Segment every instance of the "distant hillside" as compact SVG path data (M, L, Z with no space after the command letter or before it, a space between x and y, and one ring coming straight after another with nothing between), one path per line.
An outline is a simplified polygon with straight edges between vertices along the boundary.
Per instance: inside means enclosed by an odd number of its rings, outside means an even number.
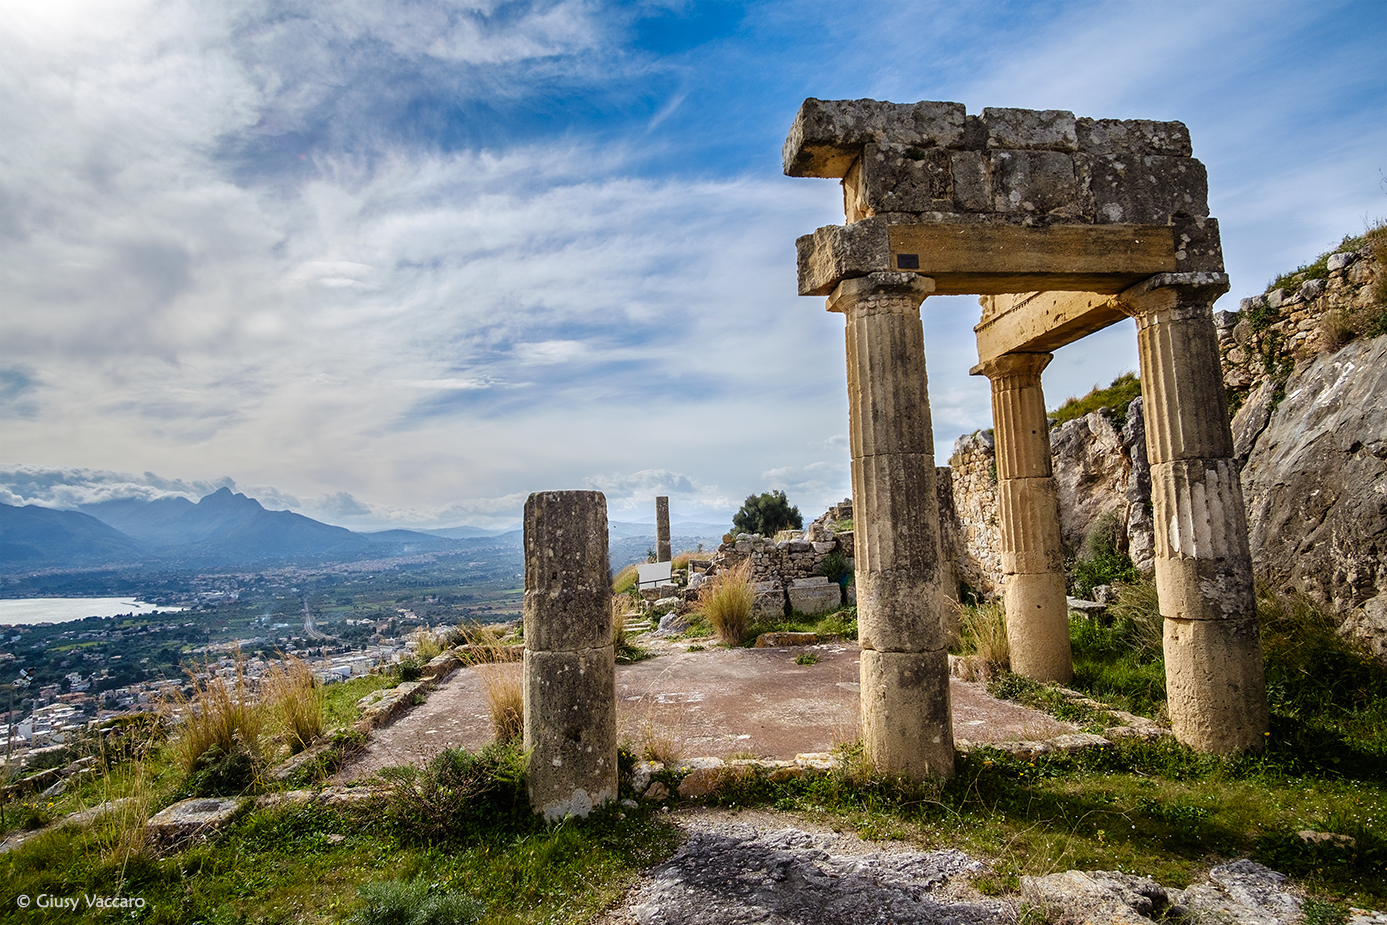
M31 505L19 507L0 503L0 565L27 568L43 568L136 563L149 554L143 544L95 518L80 512L55 510Z

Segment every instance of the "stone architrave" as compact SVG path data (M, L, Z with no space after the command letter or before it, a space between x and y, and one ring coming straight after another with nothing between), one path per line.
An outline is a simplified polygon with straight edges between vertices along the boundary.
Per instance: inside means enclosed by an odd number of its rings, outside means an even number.
M882 272L841 282L829 300L827 310L845 314L859 635L862 731L867 756L879 771L916 778L953 775L954 762L946 646L940 620L947 603L941 582L942 560L920 303L933 289L930 279L909 274Z
M978 365L971 372L989 376L995 433L1001 544L1007 630L1012 671L1035 680L1068 683L1072 678L1072 659L1057 487L1053 476L1048 426L1041 384L1041 373L1053 357L1047 353L1009 353Z
M1121 295L1122 305L1136 318L1155 529L1155 579L1163 618L1168 701L1174 735L1182 742L1198 750L1224 754L1262 748L1269 720L1245 509L1226 406L1211 303L1229 287L1223 274L1169 274L1146 281Z
M554 491L530 494L524 509L525 582L524 599L524 747L528 754L528 789L532 808L549 820L582 815L617 796L617 753L615 664L611 617L606 504L604 494L594 491Z
M669 505L669 500L667 496L656 496L656 521L657 535L656 562L662 562L672 561Z

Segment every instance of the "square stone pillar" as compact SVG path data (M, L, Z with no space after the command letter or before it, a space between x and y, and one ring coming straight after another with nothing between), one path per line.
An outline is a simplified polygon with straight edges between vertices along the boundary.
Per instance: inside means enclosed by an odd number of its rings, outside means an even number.
M942 584L943 563L920 304L933 289L933 280L910 273L878 272L841 282L828 300L828 310L845 314L855 534L855 555L859 629L862 731L867 755L880 772L916 778L952 775L954 762L946 642L940 621L948 604Z
M1007 630L1012 671L1035 680L1068 683L1073 677L1057 486L1053 477L1049 437L1040 374L1053 357L1048 353L1013 353L981 363L971 372L989 376L996 447L1001 546Z
M1197 750L1223 754L1262 749L1269 721L1245 511L1228 418L1211 304L1229 287L1222 273L1160 274L1122 293L1122 304L1137 322L1155 532L1155 577L1164 627L1168 706L1176 738Z
M588 815L592 808L617 797L617 750L615 666L610 604L611 592L608 555L608 526L604 494L594 491L555 491L530 494L524 509L525 585L523 611L525 643L523 656L524 732L523 746L528 754L528 790L532 808L549 820Z
M656 525L657 535L656 562L662 562L672 561L669 504L668 496L656 496Z

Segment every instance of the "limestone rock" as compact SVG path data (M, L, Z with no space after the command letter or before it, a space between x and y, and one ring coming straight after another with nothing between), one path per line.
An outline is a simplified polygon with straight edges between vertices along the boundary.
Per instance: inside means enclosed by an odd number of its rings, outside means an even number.
M1095 412L1059 425L1051 433L1053 467L1060 498L1061 528L1064 544L1078 549L1089 529L1107 512L1119 513L1123 521L1127 521L1126 498L1132 466L1124 451L1123 439L1108 416Z
M169 844L181 842L193 837L209 835L233 821L246 806L247 801L237 797L227 798L195 798L184 800L167 807L150 818L146 824L146 832L153 841Z
M1335 354L1320 357L1291 376L1285 387L1285 398L1274 408L1249 453L1240 478L1247 507L1251 550L1259 572L1277 586L1297 588L1350 609L1387 592L1387 338L1354 341ZM1251 412L1239 414L1237 440L1256 428L1258 418Z
M651 882L638 891L633 910L638 925L672 925L693 922L709 925L760 922L784 925L853 925L864 922L891 922L903 925L949 922L966 925L1012 920L1007 904L993 900L978 902L948 902L930 895L953 878L983 870L983 865L955 848L929 852L834 852L840 836L815 835L792 828L760 834L752 826L733 824L695 833L673 858L653 870Z
M1104 871L1083 872L1071 870L1041 877L1022 877L1022 892L1028 902L1049 913L1051 921L1063 921L1077 925L1148 925L1171 904L1166 889L1150 879L1118 872Z
M813 616L836 610L841 605L841 588L824 577L793 580L787 591L790 610Z
M764 633L757 637L754 648L773 648L815 645L819 642L818 634L806 632L772 632Z

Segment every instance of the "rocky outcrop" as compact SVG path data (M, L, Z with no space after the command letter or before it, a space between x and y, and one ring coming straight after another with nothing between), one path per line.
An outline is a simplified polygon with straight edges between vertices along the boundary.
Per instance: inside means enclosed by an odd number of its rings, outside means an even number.
M1387 605L1387 338L1356 341L1334 353L1318 357L1288 377L1283 400L1273 404L1274 383L1264 382L1234 418L1235 443L1244 462L1241 481L1248 510L1250 546L1259 573L1278 587L1300 590L1348 610L1379 598L1378 606Z

